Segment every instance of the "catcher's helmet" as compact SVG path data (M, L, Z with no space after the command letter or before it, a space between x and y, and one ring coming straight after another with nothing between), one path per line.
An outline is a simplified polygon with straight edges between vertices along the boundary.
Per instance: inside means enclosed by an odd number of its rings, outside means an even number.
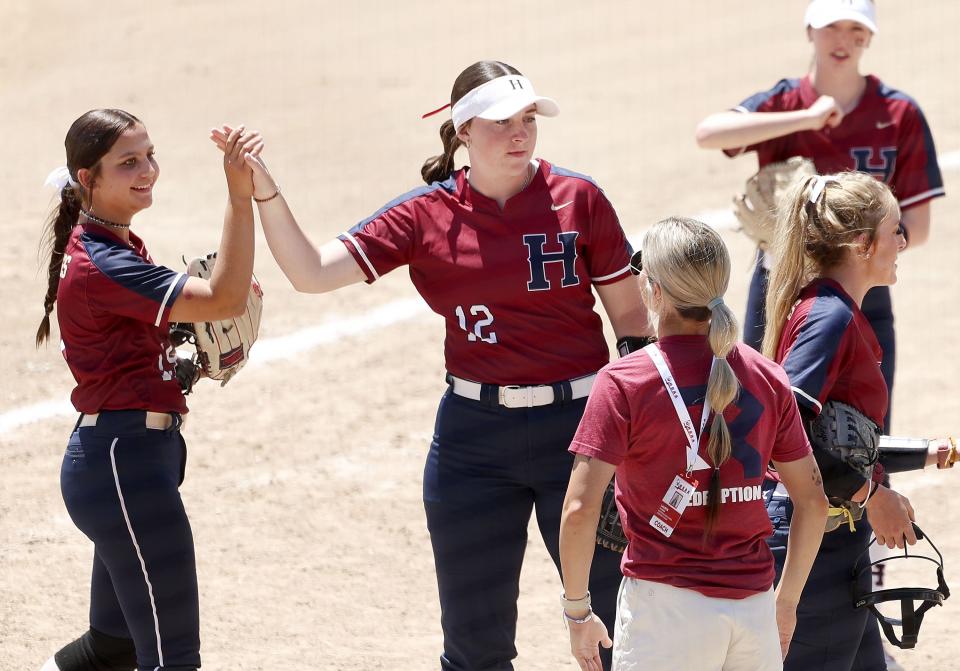
M905 545L902 554L893 555L871 562L869 560L869 549L876 541L875 537L855 561L853 571L853 604L855 608L866 607L870 608L877 618L888 640L895 646L906 649L914 648L917 642L917 638L924 614L933 606L942 605L943 601L949 597L950 592L944 578L942 554L916 524L912 526L918 540L926 540L937 555L937 559L922 555L909 555L909 546ZM859 578L866 571L872 571L873 566L900 559L925 560L935 564L938 584L936 588L908 587L865 592L861 592L858 587ZM901 609L901 619L887 617L880 612L876 605L899 600ZM901 638L896 637L894 626L902 627ZM922 601L921 606L914 608L914 601ZM866 556L868 560L861 569L861 561Z

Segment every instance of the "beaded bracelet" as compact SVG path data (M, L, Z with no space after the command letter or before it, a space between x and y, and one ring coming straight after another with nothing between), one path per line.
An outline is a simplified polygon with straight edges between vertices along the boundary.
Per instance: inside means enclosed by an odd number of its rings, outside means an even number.
M272 200L279 196L281 191L279 184L275 192L275 193L268 197L267 198L259 199L254 196L253 199L256 203L264 203Z

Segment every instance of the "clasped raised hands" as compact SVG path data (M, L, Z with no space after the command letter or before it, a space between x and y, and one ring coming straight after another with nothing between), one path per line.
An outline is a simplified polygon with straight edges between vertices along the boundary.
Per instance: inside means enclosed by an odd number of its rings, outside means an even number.
M224 154L224 166L232 193L231 171L237 171L237 179L242 172L249 196L266 198L278 190L260 155L265 144L258 131L246 131L243 125L235 128L225 124L219 128L210 129L210 138Z

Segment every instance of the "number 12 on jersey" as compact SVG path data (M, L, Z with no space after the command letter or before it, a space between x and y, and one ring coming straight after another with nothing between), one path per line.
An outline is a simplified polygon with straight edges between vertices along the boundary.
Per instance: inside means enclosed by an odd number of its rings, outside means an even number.
M483 305L474 305L469 308L470 315L474 317L482 317L474 322L472 329L468 328L466 312L462 306L456 306L456 312L459 322L460 328L467 332L467 337L470 342L480 341L493 344L497 344L497 337L495 332L488 329L485 336L482 330L488 327L493 323L494 318L487 307Z

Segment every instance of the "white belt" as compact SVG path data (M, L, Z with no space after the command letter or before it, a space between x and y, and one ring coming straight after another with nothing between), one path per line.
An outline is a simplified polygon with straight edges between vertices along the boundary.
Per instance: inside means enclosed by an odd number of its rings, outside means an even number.
M145 425L147 429L165 430L171 427L174 421L173 416L169 413L162 413L150 411L146 411ZM81 427L87 427L96 426L99 415L98 412L93 414L86 414L82 415L79 425Z
M554 404L555 399L554 388L550 385L538 385L528 386L508 385L497 387L497 397L500 405L510 408L536 407ZM482 384L449 375L453 393L463 397L477 401L482 400ZM569 380L572 394L570 401L588 396L596 377L596 373L586 376Z

